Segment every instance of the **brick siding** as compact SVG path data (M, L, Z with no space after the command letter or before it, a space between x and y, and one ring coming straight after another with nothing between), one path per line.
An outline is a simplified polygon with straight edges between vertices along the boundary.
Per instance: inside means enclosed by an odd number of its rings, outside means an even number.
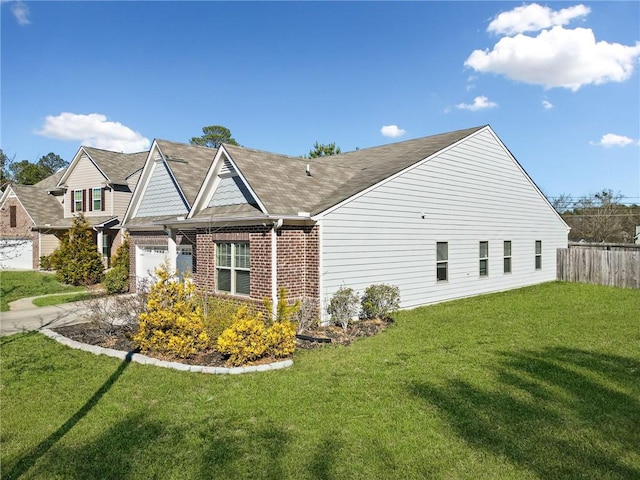
M32 268L36 269L39 268L39 250L38 233L31 230L34 225L28 214L19 201L17 197L8 197L0 210L0 238L5 239L16 239L31 240L33 245ZM16 227L10 227L10 206L16 206Z
M272 236L270 227L258 225L239 227L224 227L198 230L191 232L181 232L176 239L177 244L193 244L193 280L195 284L210 293L216 295L216 242L250 242L250 298L239 296L229 296L251 304L262 310L263 298L271 298L271 248ZM283 226L277 233L277 280L278 288L287 288L289 301L307 298L319 299L319 243L317 226ZM130 256L131 288L135 289L136 256L135 245L167 245L167 235L163 232L130 232Z

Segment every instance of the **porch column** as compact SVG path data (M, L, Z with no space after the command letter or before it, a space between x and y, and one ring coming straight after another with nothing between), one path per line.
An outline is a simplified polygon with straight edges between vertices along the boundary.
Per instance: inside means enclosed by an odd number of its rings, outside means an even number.
M98 229L97 232L97 239L96 241L97 245L97 249L100 254L101 258L105 259L104 258L103 251L104 234L102 229Z
M168 238L168 268L171 273L176 273L177 265L177 255L176 234L176 230L169 228L165 228L165 232Z

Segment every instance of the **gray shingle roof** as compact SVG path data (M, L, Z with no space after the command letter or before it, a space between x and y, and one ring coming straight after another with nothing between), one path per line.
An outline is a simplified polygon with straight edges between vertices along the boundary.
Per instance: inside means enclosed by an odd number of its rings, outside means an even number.
M83 146L85 151L108 178L110 182L121 184L127 184L126 179L132 174L143 167L145 161L148 155L148 151L146 152L131 153L127 154Z
M270 214L294 215L302 211L317 214L401 171L470 135L484 127L475 127L467 129L400 142L317 159L306 159L276 154L229 145L224 146L242 174ZM306 164L311 166L311 176L306 174Z
M47 189L51 189L55 187L58 183L60 179L63 175L66 169L63 169L46 178L35 184L33 186Z
M21 185L13 185L11 187L26 210L34 221L36 225L50 224L58 219L62 218L64 214L62 205L54 198L47 193L47 189L38 185L33 186Z
M218 149L179 143L156 139L156 142L175 178L187 199L190 205L192 205L203 182L209 168L217 152Z

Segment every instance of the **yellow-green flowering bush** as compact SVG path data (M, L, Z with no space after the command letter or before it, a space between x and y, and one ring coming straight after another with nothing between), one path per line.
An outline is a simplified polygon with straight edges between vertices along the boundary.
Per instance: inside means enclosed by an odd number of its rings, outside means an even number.
M293 353L295 349L295 344L296 324L293 322L286 321L282 322L276 322L271 325L266 332L266 337L267 351L272 355L277 358L287 357Z
M165 268L161 268L156 271L158 279L157 283L153 284L149 292L147 304L147 311L141 314L139 318L138 330L133 337L133 341L138 345L143 352L152 351L165 354L172 354L184 358L211 347L211 340L205 329L202 312L197 298L195 285L190 282L180 282Z
M241 318L237 321L229 328L223 331L217 341L217 347L220 352L229 356L229 363L233 365L240 365L247 362L261 358L265 353L267 349L266 336L266 330L264 322L260 316L253 318Z

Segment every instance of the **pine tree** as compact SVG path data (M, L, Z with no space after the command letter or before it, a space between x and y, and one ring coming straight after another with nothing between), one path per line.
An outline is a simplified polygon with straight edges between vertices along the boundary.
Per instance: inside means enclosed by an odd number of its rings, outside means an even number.
M56 275L59 281L73 285L92 285L98 283L102 280L104 268L100 254L93 239L93 232L85 216L81 214L75 217L71 228L63 237L58 248L54 253L56 270Z

